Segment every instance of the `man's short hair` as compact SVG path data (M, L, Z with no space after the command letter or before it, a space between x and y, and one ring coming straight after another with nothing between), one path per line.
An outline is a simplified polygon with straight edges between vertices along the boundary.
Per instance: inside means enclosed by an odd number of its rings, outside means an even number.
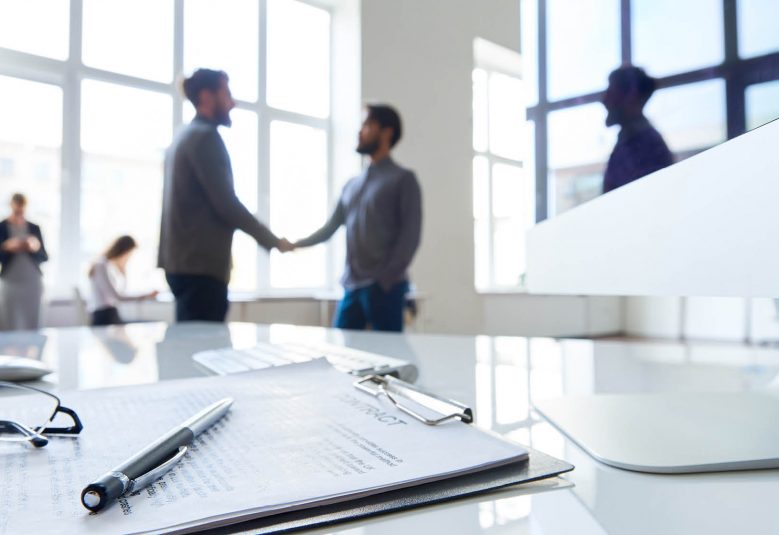
M648 75L642 68L630 65L625 65L611 72L609 76L609 83L614 85L619 88L625 93L635 90L644 103L652 96L656 88L656 83L655 79Z
M14 204L18 206L22 206L23 207L27 205L27 200L26 196L22 193L14 193L11 198L11 202Z
M402 123L398 112L391 106L384 104L368 104L366 106L368 113L367 119L376 121L381 128L393 128L393 135L391 140L390 147L394 147L402 136Z
M185 78L182 83L182 87L185 97L196 107L198 106L200 93L203 89L215 92L219 90L222 81L230 81L228 76L225 71L200 68L195 71L189 78Z

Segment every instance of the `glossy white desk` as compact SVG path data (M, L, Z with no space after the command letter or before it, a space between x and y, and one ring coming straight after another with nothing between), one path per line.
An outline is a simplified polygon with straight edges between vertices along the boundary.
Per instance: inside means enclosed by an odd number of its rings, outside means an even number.
M0 333L0 353L36 355L59 372L51 378L62 390L148 382L202 375L189 356L201 348L251 345L258 340L284 341L290 338L330 341L411 360L421 369L418 384L469 404L475 409L477 425L491 429L577 465L554 490L543 484L343 525L315 532L366 535L406 533L469 534L473 533L552 534L688 534L779 533L779 508L775 505L779 489L779 471L665 476L634 473L608 467L589 458L530 410L529 400L569 393L693 391L737 391L760 388L779 375L779 350L733 345L473 337L379 334L282 325L260 326L251 324L167 326L157 323L98 329L77 328L44 330L39 333Z

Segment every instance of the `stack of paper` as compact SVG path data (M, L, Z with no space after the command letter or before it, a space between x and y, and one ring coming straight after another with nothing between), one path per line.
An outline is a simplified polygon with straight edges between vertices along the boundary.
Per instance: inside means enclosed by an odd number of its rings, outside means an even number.
M92 533L177 532L199 527L224 525L248 519L344 501L520 461L527 457L526 449L456 421L431 428L403 414L388 403L357 391L352 385L354 377L336 371L323 360L236 375L171 381L150 385L65 393L63 403L79 412L85 427L79 438L55 438L41 450L18 444L0 444L0 533ZM199 436L182 462L160 480L96 514L89 514L80 504L80 491L91 481L212 402L228 396L236 398L231 412L209 431Z

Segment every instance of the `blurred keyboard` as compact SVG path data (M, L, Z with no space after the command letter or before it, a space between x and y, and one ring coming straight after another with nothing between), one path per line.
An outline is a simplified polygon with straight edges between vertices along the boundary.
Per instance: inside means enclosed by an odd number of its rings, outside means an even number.
M408 382L414 382L419 374L416 366L409 362L386 356L327 343L285 343L281 344L259 343L255 346L243 349L224 348L199 352L192 356L193 360L216 374L223 375L312 360L323 356L337 369L357 376L376 375L391 375Z

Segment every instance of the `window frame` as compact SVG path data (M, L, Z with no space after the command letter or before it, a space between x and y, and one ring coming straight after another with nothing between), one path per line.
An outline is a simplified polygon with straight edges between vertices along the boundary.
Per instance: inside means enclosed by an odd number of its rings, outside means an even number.
M182 126L184 99L178 88L178 76L183 72L184 56L184 0L173 0L173 58L171 83L160 82L87 66L82 60L83 0L70 0L69 21L69 52L66 60L58 60L0 47L0 75L59 86L63 93L63 120L60 182L61 186L59 239L61 260L53 281L47 284L57 297L70 295L71 288L83 282L80 268L82 159L81 145L81 85L83 80L93 80L161 93L172 97L172 128L174 133ZM255 112L258 119L258 177L256 218L264 222L269 221L271 207L270 190L270 123L279 120L312 127L323 130L327 140L327 207L331 207L335 191L333 180L333 132L332 107L334 91L333 83L333 7L329 3L317 0L295 0L330 13L330 55L329 78L330 111L327 117L320 118L274 108L268 105L266 97L267 43L267 0L259 0L257 28L259 33L258 68L258 92L256 101L236 100L236 107ZM321 290L331 288L335 275L332 245L328 244L323 268L327 272L325 288L274 289L270 287L270 256L258 250L256 293L288 293L303 290Z
M526 173L526 166L527 156L516 159L496 154L492 152L490 140L490 87L492 75L497 74L513 78L525 83L520 73L492 65L488 62L476 60L472 72L472 76L478 71L484 72L486 77L486 92L485 107L482 111L486 120L486 146L483 150L472 146L473 153L472 162L479 158L484 158L487 165L485 192L486 206L482 207L486 214L484 221L486 225L487 247L488 264L486 284L480 285L474 273L474 286L477 292L482 293L501 292L514 289L522 289L519 281L515 284L500 284L496 281L495 242L495 229L497 221L504 221L513 219L513 217L498 217L494 215L494 182L493 169L495 164L502 164L518 168ZM474 235L474 242L479 239L476 224L478 220L472 215ZM472 176L472 189L476 188L475 176ZM474 270L476 270L476 260L474 256Z
M738 46L737 0L721 0L723 18L724 60L719 64L657 78L657 89L661 89L714 79L725 80L726 124L727 140L736 137L746 132L746 119L745 100L746 88L755 84L779 80L779 51L746 59L739 57ZM527 119L535 123L535 147L536 223L553 216L554 184L550 184L548 173L548 116L550 112L601 101L602 91L578 95L556 101L549 101L547 82L547 0L529 0L537 3L536 38L535 42L537 73L537 103L527 108ZM631 0L620 0L620 56L623 64L632 62L632 31ZM683 157L688 153L678 155Z

